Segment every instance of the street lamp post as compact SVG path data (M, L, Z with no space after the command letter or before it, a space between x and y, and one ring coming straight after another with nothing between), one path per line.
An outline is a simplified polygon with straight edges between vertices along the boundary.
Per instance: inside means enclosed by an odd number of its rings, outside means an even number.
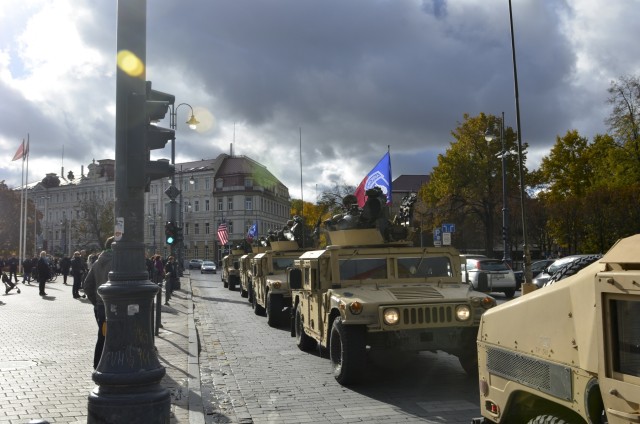
M503 111L500 120L500 131L501 151L498 155L501 157L502 175L502 228L503 250L503 261L510 264L511 260L510 254L509 237L508 211L507 192L506 163L506 157L509 152L506 151L504 133L504 113ZM495 137L493 131L488 129L485 135L486 141L491 142Z
M519 172L520 194L520 201L522 221L523 241L523 250L524 262L523 266L524 282L522 288L523 295L533 289L530 252L528 242L525 206L525 194L523 173L524 163L523 165L522 144L521 128L520 121L519 94L518 85L514 31L512 8L512 2L509 0L509 8L510 28L512 52L512 56L514 80L514 90L516 113L517 136L518 146Z
M195 130L199 122L195 117L192 106L187 103L181 103L176 106L171 105L170 114L170 128L174 130L177 134L177 111L181 106L185 106L189 107L191 113L189 119L185 122L190 128ZM170 197L168 221L176 222L178 217L176 213L176 204L175 197ZM184 264L183 251L184 251L182 239L179 243L177 263L178 263L178 269L180 272ZM173 193L177 193L179 196L179 202L180 214L182 214L182 187L177 191L173 185L175 182L175 175L172 180ZM175 137L171 145L171 164L175 166ZM171 255L175 256L174 245L170 245ZM180 229L182 229L183 225L182 219L180 219ZM182 182L182 167L179 175L181 176L180 185Z

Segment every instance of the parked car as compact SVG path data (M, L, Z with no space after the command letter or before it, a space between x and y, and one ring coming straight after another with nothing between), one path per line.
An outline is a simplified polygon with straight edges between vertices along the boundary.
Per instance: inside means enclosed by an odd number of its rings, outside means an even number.
M595 254L585 254L581 255L572 255L557 259L540 273L533 281L537 288L541 288L548 284L559 280L568 276L576 273L581 269L592 263L601 257L603 255Z
M532 263L531 266L532 274L532 278L535 278L556 260L554 259L543 259L545 260L540 260ZM522 270L514 271L514 273L516 278L516 282L517 290L520 290L521 286L524 281L524 274Z
M188 266L189 270L196 269L200 269L203 261L202 259L191 259L189 262Z
M217 268L215 263L211 261L203 261L200 268L201 272L201 274L207 273L211 273L216 274Z
M462 255L465 259L465 271L469 282L475 290L479 290L479 280L486 277L489 292L503 292L507 298L511 298L515 295L516 289L516 281L514 273L506 263L498 259L492 259L484 257L477 257L477 255Z

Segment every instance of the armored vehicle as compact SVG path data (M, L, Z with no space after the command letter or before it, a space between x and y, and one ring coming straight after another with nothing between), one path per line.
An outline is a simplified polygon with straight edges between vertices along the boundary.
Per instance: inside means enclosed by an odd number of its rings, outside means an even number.
M410 232L379 218L377 205L367 208L373 197L367 192L369 199L360 213L350 206L347 213L324 222L330 244L324 249L305 252L295 262L295 268L289 272L289 283L292 290L291 334L300 350L307 351L319 346L328 351L334 376L343 385L357 383L365 371L368 354L383 353L388 357L404 357L406 352L442 351L455 355L466 372L474 375L477 371L476 337L480 319L484 312L496 304L492 297L474 290L462 279L460 254L455 248L414 247L407 239ZM343 226L356 228L339 229Z
M288 270L293 266L293 262L305 251L305 244L310 247L315 243L314 238L305 227L302 217L296 216L277 234L271 234L266 252L256 254L251 260L251 272L252 276L251 289L252 306L256 315L267 316L267 323L275 328L290 317L291 293L288 281Z
M230 254L226 256L222 259L221 274L222 272L221 278L224 287L230 290L234 290L236 286L240 284L239 263L239 259L245 252L241 249L232 249Z
M528 423L532 424L553 423L557 424L578 423L640 423L640 303L640 234L619 241L600 259L575 274L495 308L483 315L478 337L480 405L483 418L474 419L473 423Z
M252 301L251 294L251 285L252 279L251 260L256 254L261 253L266 251L266 247L252 246L252 252L242 255L239 260L240 291L241 297L248 298L249 303Z

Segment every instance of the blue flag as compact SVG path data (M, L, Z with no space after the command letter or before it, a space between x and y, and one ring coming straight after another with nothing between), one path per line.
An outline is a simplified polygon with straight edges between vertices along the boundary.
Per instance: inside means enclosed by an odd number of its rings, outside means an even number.
M258 237L258 233L257 222L254 222L249 229L247 235L247 240L250 242L254 241L252 240Z
M387 200L385 204L389 204L392 202L391 193L391 172L390 155L388 151L371 171L362 181L356 190L355 195L358 200L358 206L363 207L365 203L366 191L376 186L380 187Z

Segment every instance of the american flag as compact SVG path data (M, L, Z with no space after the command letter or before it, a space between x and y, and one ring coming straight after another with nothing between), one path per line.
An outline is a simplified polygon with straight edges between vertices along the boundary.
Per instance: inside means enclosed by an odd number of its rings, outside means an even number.
M223 223L219 225L217 232L218 237L222 245L226 245L228 242L228 234L227 227L226 223Z

